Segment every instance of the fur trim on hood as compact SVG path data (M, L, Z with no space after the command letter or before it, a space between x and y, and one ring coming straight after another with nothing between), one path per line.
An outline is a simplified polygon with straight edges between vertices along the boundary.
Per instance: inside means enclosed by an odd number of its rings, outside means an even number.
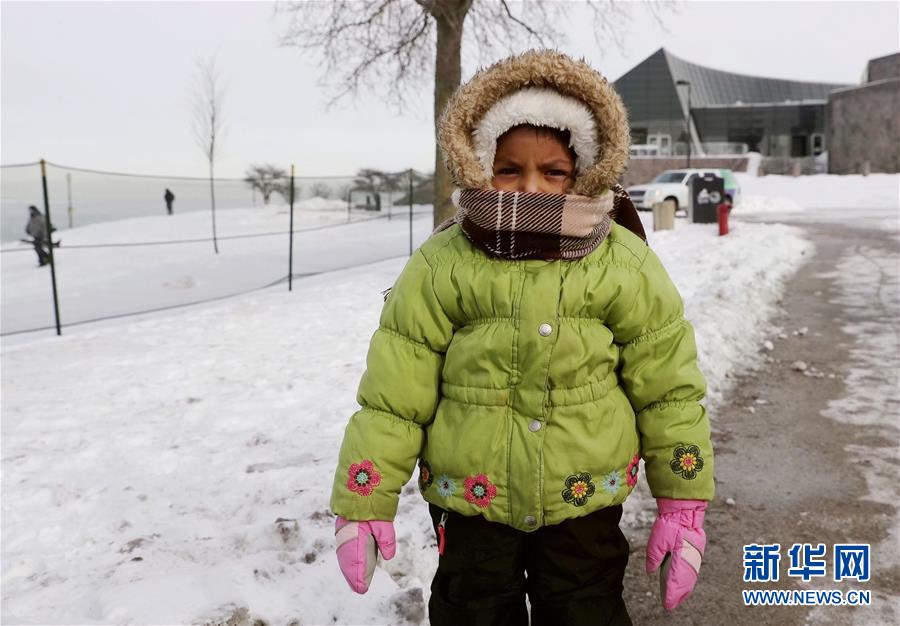
M525 88L506 96L492 106L479 122L473 133L474 149L486 176L492 177L494 158L499 137L512 128L522 124L555 128L570 131L570 145L577 157L575 173L586 171L595 161L599 150L596 138L596 124L592 113L581 101L562 95L553 89Z
M490 167L496 147L496 138L511 126L520 123L532 123L533 117L525 117L493 136L494 145L490 151L490 164L485 165L478 157L487 158L483 143L503 125L516 118L506 110L509 104L509 96L526 88L530 92L555 91L571 104L583 103L594 118L596 139L592 142L584 140L582 122L571 128L572 143L578 157L578 173L571 193L595 197L614 186L624 171L629 157L630 131L626 112L620 97L604 77L582 61L577 61L559 52L548 50L533 50L503 60L479 72L455 92L442 115L439 126L439 140L447 166L457 187L481 189L491 187ZM541 125L557 127L569 119L580 120L573 109L572 117L568 114L557 117L550 111Z

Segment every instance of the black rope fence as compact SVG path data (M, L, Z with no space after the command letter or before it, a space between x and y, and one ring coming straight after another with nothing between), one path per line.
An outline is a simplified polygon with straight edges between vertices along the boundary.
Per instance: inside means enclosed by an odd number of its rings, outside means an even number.
M86 325L92 323L128 318L153 313L180 309L202 304L216 302L243 296L268 289L288 281L290 277L286 275L267 284L228 294L171 305L118 314L113 314L65 323L65 327ZM362 267L370 263L358 263L339 266L322 271L293 274L291 278L306 278L327 273ZM0 336L11 336L56 329L54 325L45 325L47 326L36 327L1 333ZM377 259L381 262L405 257L408 255L397 255L399 256Z
M28 167L36 167L40 165L39 161L35 162L24 163L14 164L4 164L0 165L0 169L10 169Z
M287 232L302 233L340 228L368 222L391 219L389 215L379 215L370 217L360 218L348 223L329 224L287 231L275 231L271 232L221 236L217 237L218 241L258 238L262 237L281 236ZM80 249L120 248L180 244L208 243L214 240L210 238L192 238L188 239L138 242L118 242L99 244L71 244L56 246L65 250ZM0 253L23 252L33 253L33 249L26 242L20 242L22 246L14 248L0 248ZM413 210L414 215L432 214L432 209Z
M285 281L288 277L283 277L264 285L228 294L171 305L118 314L113 314L66 323L65 327L83 325L98 322L133 317L146 314L189 307L191 306L219 301L250 294L275 286ZM54 325L50 325L0 333L0 336L9 336L54 329Z
M198 177L175 175L132 173L119 172L65 165L46 161L47 166L69 171L101 175L138 178L179 180L194 181L208 183L210 177ZM295 180L333 180L355 178L355 175L331 175L309 176L295 176ZM247 183L247 178L223 177L214 177L215 182L234 182ZM41 164L37 162L14 165L0 165L0 168L36 166ZM397 175L404 174L409 170L403 170L395 172L384 172L388 175ZM279 178L288 179L289 174Z

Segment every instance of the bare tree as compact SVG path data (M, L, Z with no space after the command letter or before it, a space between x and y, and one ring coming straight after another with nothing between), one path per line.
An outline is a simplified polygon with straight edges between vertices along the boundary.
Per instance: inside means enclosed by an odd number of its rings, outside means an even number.
M193 117L193 129L195 140L209 163L209 172L212 219L212 231L215 254L218 254L216 227L214 171L215 161L224 131L222 111L224 92L215 57L207 57L197 62L194 86L193 102L194 106Z
M341 183L336 186L335 194L334 196L336 199L347 200L349 205L350 200L350 196L353 188L352 184L348 183Z
M430 201L434 194L434 173L421 173L414 170L410 170L402 174L402 184L404 195L397 199L397 203L405 205L411 202L415 204L426 204Z
M389 204L393 208L394 194L402 191L409 178L409 172L402 172L388 173L386 172L382 174L382 190L388 194Z
M381 194L384 189L385 181L385 173L379 170L372 168L365 168L358 170L354 184L354 189L371 193L374 201L375 210L381 211Z
M318 181L310 187L310 192L312 197L318 197L326 199L330 199L334 197L335 193L334 187L323 181Z
M332 2L289 2L283 10L291 16L290 24L282 40L282 44L320 51L324 59L323 75L332 88L330 105L347 96L355 97L364 90L375 92L402 111L413 88L433 77L435 134L440 116L453 93L460 84L464 28L468 47L475 47L479 63L495 57L499 51L511 53L520 45L554 46L565 39L559 25L572 3L554 2L510 2L503 0L336 0ZM622 25L629 19L630 4L608 0L587 0L593 12L595 37L601 49L610 44L622 47ZM437 144L435 149L434 218L436 224L452 214L450 200L451 182ZM657 0L648 2L658 21L659 7L668 6Z
M281 196L282 199L285 204L290 204L291 200L291 180L289 176L275 183L273 191ZM294 190L296 200L296 186Z
M266 164L264 165L253 165L249 167L245 174L245 181L252 188L260 192L263 197L264 204L269 204L272 193L279 191L279 186L284 185L288 177L287 171L272 164Z

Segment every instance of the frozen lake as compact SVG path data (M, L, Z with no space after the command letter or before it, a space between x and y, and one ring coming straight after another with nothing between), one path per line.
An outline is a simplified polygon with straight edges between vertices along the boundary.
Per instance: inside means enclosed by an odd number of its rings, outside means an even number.
M121 219L166 215L166 206L163 198L166 188L171 189L175 196L173 207L175 214L203 211L210 212L210 189L208 180L199 179L100 174L59 168L47 165L48 193L53 224L61 231L69 227L69 186L71 188L72 223L75 227ZM42 183L39 166L0 169L0 242L12 242L24 237L29 205L36 205L43 211ZM217 179L215 187L217 210L264 207L263 198L244 181L235 179ZM346 199L355 179L348 177L295 179L295 199L300 200L315 196ZM365 203L365 192L353 191L352 198L353 205ZM272 194L271 203L284 202L278 194ZM384 210L391 204L391 198L384 194Z

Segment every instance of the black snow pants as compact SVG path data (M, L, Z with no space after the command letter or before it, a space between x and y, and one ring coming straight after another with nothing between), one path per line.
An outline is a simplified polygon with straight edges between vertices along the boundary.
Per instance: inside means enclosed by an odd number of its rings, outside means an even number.
M41 239L34 238L32 243L35 251L38 257L39 265L43 266L49 263L49 254L45 246L45 242Z
M628 543L619 527L623 507L615 506L528 533L501 524L488 522L481 516L468 517L448 511L444 526L444 548L431 588L429 613L431 626L529 626L529 617L525 599L527 593L531 609L531 625L536 626L632 626L622 596L624 574L629 555ZM436 535L444 510L429 504Z

